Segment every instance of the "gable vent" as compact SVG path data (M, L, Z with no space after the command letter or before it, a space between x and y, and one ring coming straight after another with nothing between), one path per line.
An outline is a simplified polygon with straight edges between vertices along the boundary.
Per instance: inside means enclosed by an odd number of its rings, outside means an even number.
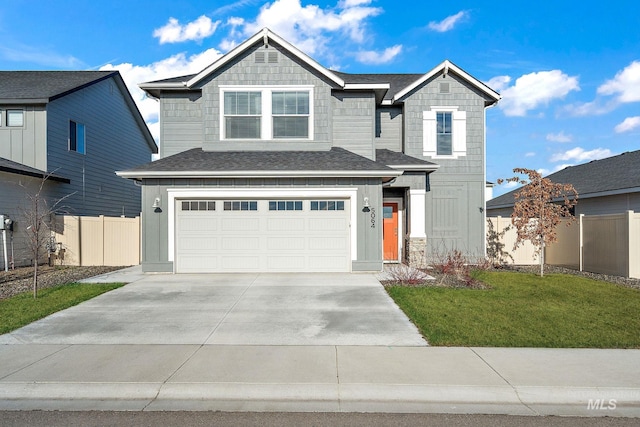
M268 52L268 63L278 63L278 53L273 51L269 51L271 52Z
M255 55L255 63L265 63L265 52L256 52Z
M439 85L439 92L442 93L450 93L450 85L449 83L441 82Z

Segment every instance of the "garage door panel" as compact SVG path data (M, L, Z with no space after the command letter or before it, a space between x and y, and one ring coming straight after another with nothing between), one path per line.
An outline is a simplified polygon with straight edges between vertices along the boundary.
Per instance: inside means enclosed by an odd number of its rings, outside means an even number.
M311 210L311 201L302 199L303 210L269 210L269 199L258 199L257 210L223 210L224 200L215 200L215 209L204 211L181 211L182 204L177 202L175 248L176 272L248 272L269 271L277 272L351 271L351 250L350 213L348 200L343 200L344 210ZM199 202L188 206L201 207Z

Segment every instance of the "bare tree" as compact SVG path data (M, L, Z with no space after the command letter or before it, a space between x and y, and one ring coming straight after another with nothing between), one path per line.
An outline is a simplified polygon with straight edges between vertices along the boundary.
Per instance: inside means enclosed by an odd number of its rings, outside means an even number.
M543 178L537 171L524 168L517 168L513 170L515 174L527 175L527 180L516 176L505 181L514 182L525 185L514 194L515 200L514 209L511 216L513 224L517 231L517 237L514 249L526 241L530 241L535 247L540 260L540 276L544 276L544 245L557 241L556 229L563 218L569 218L568 224L576 220L571 211L577 203L578 193L571 184L562 184L553 182L547 178ZM499 184L505 180L498 180Z
M69 194L60 198L48 198L45 196L46 184L53 173L48 173L42 177L39 183L36 187L31 189L23 185L25 189L26 199L26 205L21 209L22 213L23 225L26 233L28 250L33 260L34 267L33 274L33 297L37 299L38 285L38 263L47 251L51 250L52 230L56 214L64 213L62 202L73 194Z

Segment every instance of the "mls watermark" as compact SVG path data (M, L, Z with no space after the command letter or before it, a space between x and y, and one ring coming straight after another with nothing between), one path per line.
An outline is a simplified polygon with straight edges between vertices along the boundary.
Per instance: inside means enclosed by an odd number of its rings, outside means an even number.
M587 406L587 410L615 410L618 404L616 399L589 399Z

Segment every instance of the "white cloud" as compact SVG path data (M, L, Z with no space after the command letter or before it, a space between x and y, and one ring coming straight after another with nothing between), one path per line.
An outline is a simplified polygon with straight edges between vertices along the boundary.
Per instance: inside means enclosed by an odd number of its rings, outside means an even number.
M565 134L564 131L558 132L560 133L554 134L550 133L546 135L546 139L547 141L563 143L571 142L573 140L573 136Z
M616 102L603 103L596 100L597 101L593 101L582 103L571 104L564 107L562 111L572 116L577 117L596 115L600 115L608 113L612 111L616 108L617 104Z
M526 154L525 152L525 157L533 157L537 154L534 152L527 152Z
M402 49L402 45L396 45L391 47L390 47L381 52L373 51L361 51L356 54L356 59L360 62L366 64L382 64L391 62L397 55L401 53Z
M514 188L520 185L518 182L512 181L507 181L504 183L505 189L509 189Z
M209 49L199 54L187 57L183 52L148 65L134 65L130 63L108 64L99 69L104 70L119 70L144 119L152 132L153 137L159 140L159 128L157 124L159 107L158 102L146 96L144 92L139 88L137 84L177 76L197 73L212 63L220 57L221 53L215 49Z
M178 20L172 17L169 20L164 26L153 31L153 36L159 39L160 44L181 42L188 41L200 41L212 35L220 24L220 21L213 22L209 17L203 15L193 21L185 25L181 25Z
M606 158L612 156L612 152L608 149L598 148L589 151L585 151L582 147L577 147L570 150L563 152L554 154L550 159L551 162L566 161L574 161L579 162L595 160Z
M497 76L487 81L489 82L485 82L485 84L496 91L500 92L507 88L511 80L512 80L510 76Z
M620 103L640 102L640 61L634 61L621 71L619 71L613 79L607 81L599 87L596 92L600 95L616 95L616 100Z
M633 130L633 129L640 128L640 116L635 116L633 117L628 117L622 122L615 127L615 132L617 133L621 133Z
M262 28L267 27L309 55L313 56L328 51L328 47L332 39L331 32L341 32L347 35L352 42L361 43L366 39L366 20L383 12L382 8L367 6L371 1L359 0L345 0L338 3L336 7L322 8L316 5L307 5L303 7L300 0L276 0L263 6L254 21L242 21L242 31L232 35L226 42L228 46L239 37L243 38L253 35Z
M465 11L462 11L450 16L439 22L432 21L428 23L428 28L437 32L446 32L452 30L457 23L468 16L468 13Z
M577 76L569 76L559 70L553 70L529 73L518 78L513 86L506 87L508 76L501 76L491 79L490 83L501 85L505 88L501 91L502 99L498 104L506 116L525 116L529 110L548 105L552 100L564 98L569 92L580 90Z

